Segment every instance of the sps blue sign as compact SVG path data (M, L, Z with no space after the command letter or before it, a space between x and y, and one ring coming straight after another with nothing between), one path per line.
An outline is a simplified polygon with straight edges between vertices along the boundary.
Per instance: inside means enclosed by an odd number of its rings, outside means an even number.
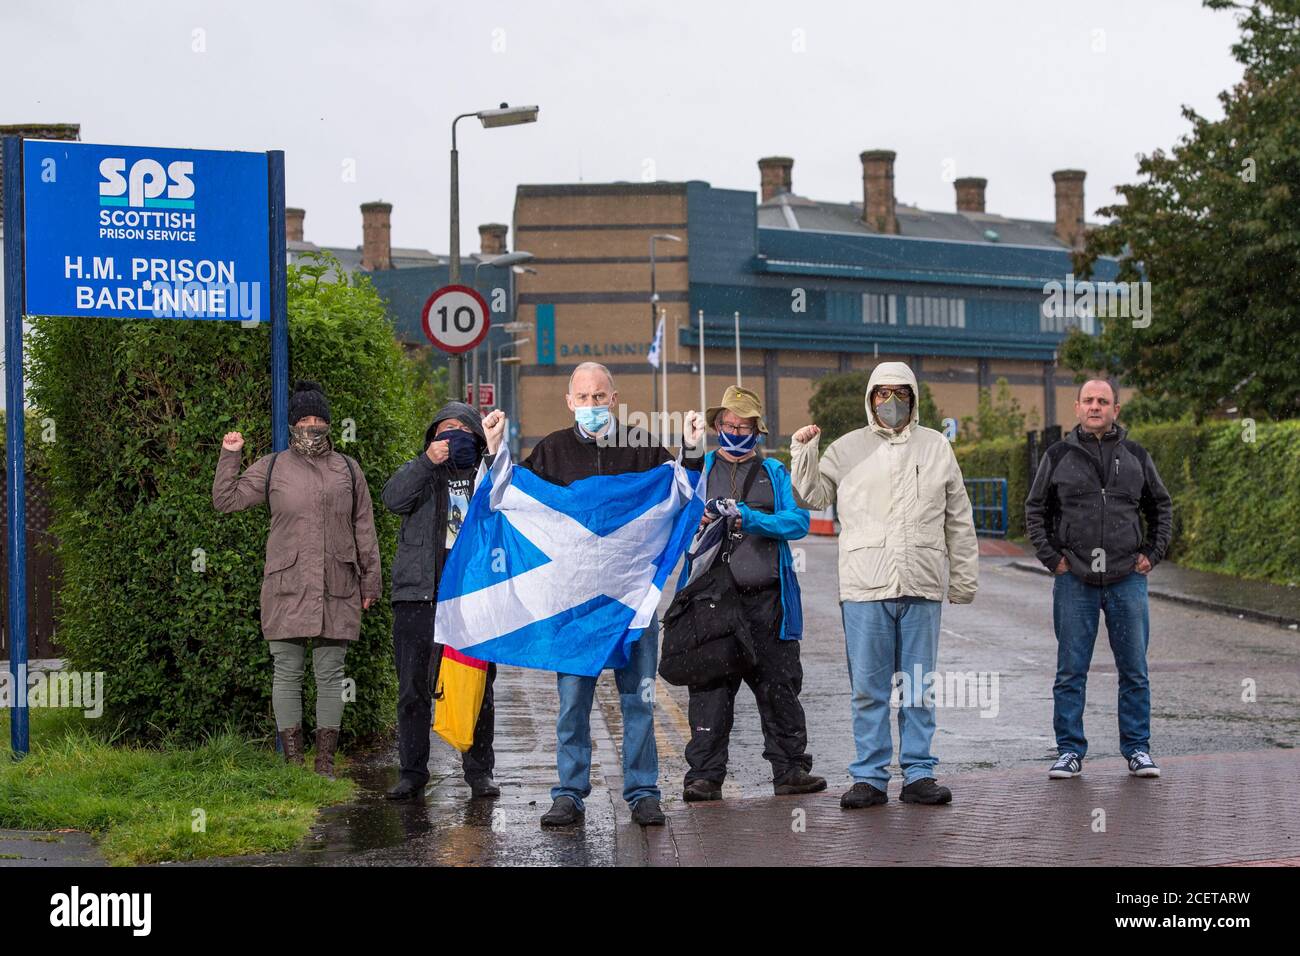
M173 149L27 140L23 141L26 265L26 315L204 319L264 322L271 320L267 156L263 153Z

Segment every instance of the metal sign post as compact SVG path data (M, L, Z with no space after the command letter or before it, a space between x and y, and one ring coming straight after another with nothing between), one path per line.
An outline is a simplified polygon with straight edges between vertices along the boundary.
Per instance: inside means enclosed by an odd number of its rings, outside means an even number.
M288 357L284 171L284 152L251 153L92 144L5 137L5 332L9 630L12 683L11 744L15 758L29 752L24 433L23 320L25 316L222 320L271 325L272 449L287 448Z
M12 753L16 759L29 751L29 718L26 694L28 661L26 583L25 434L23 359L24 260L22 186L23 179L21 138L5 137L3 143L6 217L4 239L6 415L8 550L8 612L9 668L12 679L10 721Z

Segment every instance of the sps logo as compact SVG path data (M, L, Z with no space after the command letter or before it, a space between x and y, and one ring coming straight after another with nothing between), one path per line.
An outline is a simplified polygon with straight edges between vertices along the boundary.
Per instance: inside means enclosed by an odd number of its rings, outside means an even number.
M161 163L151 159L141 159L134 162L126 176L121 175L126 168L126 160L122 158L105 158L100 162L99 169L103 179L99 186L100 206L122 206L154 208L194 209L193 163L189 161L174 161L164 169Z

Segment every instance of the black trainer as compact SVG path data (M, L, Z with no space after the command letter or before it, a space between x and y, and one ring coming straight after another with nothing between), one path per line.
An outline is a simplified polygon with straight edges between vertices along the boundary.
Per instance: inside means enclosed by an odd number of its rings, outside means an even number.
M568 826L581 822L585 813L579 808L573 798L566 796L560 796L554 800L551 809L541 818L540 823L542 827L550 828Z
M471 789L473 798L496 798L500 796L500 787L489 777L480 777L467 781Z
M722 800L722 785L708 780L697 779L686 783L683 792L683 799L687 802L697 802Z
M885 804L888 800L887 792L879 789L865 782L857 782L841 796L840 804L842 809L858 809Z
M1060 754L1049 770L1049 779L1067 779L1079 776L1082 772L1082 757L1075 753L1069 751Z
M812 775L800 768L789 773L779 781L774 781L774 795L788 795L805 794L823 791L828 786L825 778Z
M387 791L385 795L388 800L403 800L419 798L422 794L425 784L421 782L417 782L403 776L395 786Z
M660 807L659 799L653 796L647 796L636 801L632 808L632 821L641 826L661 826L665 824L666 818Z
M952 799L952 794L949 788L938 785L934 779L929 777L919 779L910 784L904 786L900 798L902 802L930 805L948 804Z

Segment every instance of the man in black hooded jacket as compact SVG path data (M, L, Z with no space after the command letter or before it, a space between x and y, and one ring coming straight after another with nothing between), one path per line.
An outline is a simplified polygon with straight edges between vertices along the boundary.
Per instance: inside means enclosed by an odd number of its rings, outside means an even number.
M504 431L505 417L498 409L485 418L468 404L452 401L440 408L424 437L424 452L402 465L385 485L381 497L386 508L402 516L397 552L392 571L393 640L398 679L398 740L401 769L399 783L386 794L391 799L408 799L420 795L429 778L428 765L432 708L432 694L441 660L442 645L433 642L438 585L446 558L464 521L480 460L494 456ZM462 755L463 771L474 797L496 797L501 792L492 779L493 766L495 664L489 664L486 689L471 748Z

